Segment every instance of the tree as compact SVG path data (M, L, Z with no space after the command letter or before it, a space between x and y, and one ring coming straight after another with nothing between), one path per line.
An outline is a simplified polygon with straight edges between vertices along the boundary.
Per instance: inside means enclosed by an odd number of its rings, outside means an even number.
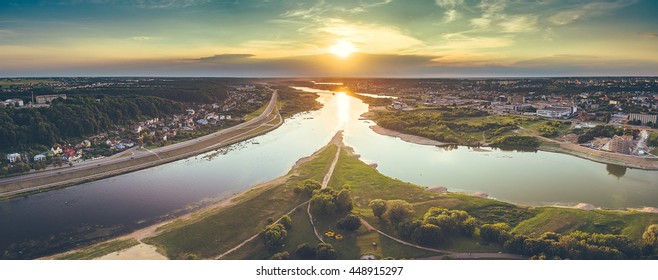
M288 260L289 258L289 253L286 251L282 251L284 252L279 252L275 254L271 257L269 258L272 260Z
M445 236L443 230L438 226L431 224L423 224L415 230L413 235L415 241L419 244L425 246L433 246L441 243L445 241Z
M303 260L310 260L315 259L316 253L316 249L312 246L307 243L303 243L299 245L298 246L294 253L297 258Z
M386 210L386 201L385 201L381 199L375 199L371 201L370 200L369 206L372 210L373 214L374 215L379 218L382 218L382 216Z
M646 230L643 234L642 237L645 244L651 245L655 247L658 247L658 224L651 224Z
M320 260L333 260L337 259L338 256L332 245L327 243L319 243L316 248L316 258Z
M337 223L337 228L343 230L352 231L356 231L361 225L361 221L356 215L352 214L349 214L343 218L339 219Z
M412 217L413 213L414 213L413 206L409 203L403 200L390 200L386 202L386 211L383 216L388 220L391 225L398 226L399 223Z
M337 195L335 201L336 206L338 212L349 212L353 209L353 205L352 201L351 192L349 185L347 185L343 187L343 188Z
M320 190L321 188L321 184L315 180L307 179L300 185L295 186L293 190L295 194L301 194L307 196L311 196L315 190Z
M292 225L292 221L290 217L286 214L284 214L281 218L279 222L279 223L283 225L286 230L287 230L291 229Z
M272 252L276 252L283 247L287 238L287 232L284 226L277 223L278 224L267 225L263 231L261 231L261 236L267 249Z
M335 193L331 188L328 188L317 191L310 200L311 210L315 213L321 215L331 215L335 213L337 209L335 202Z
M507 240L501 240L501 237L503 237L507 234L509 234L510 226L505 223L498 223L494 224L487 224L483 225L480 229L480 237L484 240L489 242L502 243Z

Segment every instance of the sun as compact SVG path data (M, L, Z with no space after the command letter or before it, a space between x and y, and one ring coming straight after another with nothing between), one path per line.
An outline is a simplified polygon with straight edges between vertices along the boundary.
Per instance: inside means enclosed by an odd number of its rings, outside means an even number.
M342 58L346 58L347 57L351 54L356 51L356 47L350 42L346 40L339 40L336 44L330 47L329 52L330 52Z

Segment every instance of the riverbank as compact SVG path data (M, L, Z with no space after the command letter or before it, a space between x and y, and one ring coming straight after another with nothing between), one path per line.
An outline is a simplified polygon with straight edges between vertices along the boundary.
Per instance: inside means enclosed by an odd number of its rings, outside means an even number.
M384 128L377 125L372 125L374 126L370 126L371 130L381 135L395 137L399 138L404 141L410 143L422 145L439 146L447 146L453 144L442 142L419 136L409 134L405 134L400 132Z
M591 149L572 143L567 143L539 136L535 136L541 140L548 144L542 144L539 148L540 151L559 153L565 154L605 164L612 164L632 168L646 170L658 170L658 158L649 158L615 153Z
M67 168L8 178L0 180L0 198L5 199L69 186L119 175L167 163L210 151L260 135L275 129L284 123L276 106L278 96L276 91L274 91L270 102L265 110L258 116L244 123L198 138L152 150L139 156L127 157L116 157L86 165Z
M605 164L611 164L644 170L658 170L658 158L653 159L635 156L614 153L590 149L576 144L560 142L560 141L539 136L534 136L539 139L550 144L543 144L537 149L546 152L560 153L588 160ZM381 127L377 125L371 125L371 130L381 135L395 137L399 138L406 142L422 145L440 146L448 146L453 144L448 143L444 143L420 136L403 133ZM474 148L475 151L488 151L483 149Z
M550 231L564 234L576 230L591 232L616 232L627 235L633 240L639 240L647 224L658 222L658 215L630 210L603 210L590 207L529 207L458 193L438 193L419 186L388 177L358 159L350 147L345 147L338 135L328 144L312 154L297 161L292 169L286 175L252 187L194 212L141 229L134 232L99 244L53 256L45 259L60 259L81 251L95 252L104 249L103 244L121 241L139 243L128 248L120 248L115 252L102 251L104 255L93 258L136 259L142 256L153 256L154 251L171 259L198 258L213 258L243 243L242 247L227 258L267 258L267 254L260 240L252 238L263 227L308 199L294 194L293 187L307 179L321 181L335 158L337 150L341 153L334 173L327 184L338 191L341 187L350 184L354 203L354 210L370 223L384 229L386 225L372 215L368 205L373 199L402 199L412 203L416 214L421 215L431 207L440 207L467 211L482 223L505 222L511 226L512 231L534 237ZM350 258L358 257L362 253L372 253L371 241L380 239L375 232L360 231L353 234L346 233L346 240L339 242L331 241L335 248ZM447 244L437 248L458 252L476 252L499 251L500 249L479 244L475 238ZM296 242L286 245L293 250L303 240L312 239L309 227L295 223L288 235ZM405 256L409 252L388 243L383 243L374 252L382 256L409 257L420 257L425 255ZM315 221L321 232L333 228L336 221L324 218ZM309 220L301 218L305 211L293 211L291 215L296 223ZM395 237L396 233L387 228L386 233Z
M165 250L153 245L146 244L145 240L162 234L170 230L178 229L187 225L194 224L217 215L221 215L228 211L234 210L268 192L274 192L281 194L280 188L300 176L309 177L306 170L311 161L320 161L324 166L325 160L319 157L324 154L333 155L335 150L327 150L342 144L342 134L337 134L330 142L309 156L301 158L297 161L287 174L263 183L252 186L244 190L190 213L151 225L128 234L113 238L109 240L83 248L76 249L43 258L41 259L65 259L69 256L84 251L92 252L102 250L105 244L135 240L139 244L103 255L94 258L136 259L136 257L142 255L153 254L153 248L158 248L157 253L166 258ZM233 229L240 229L245 232L250 231L245 228L244 219L234 221L242 226ZM240 211L251 217L259 216L250 211ZM273 204L268 201L263 205L256 208L262 209ZM255 225L256 231L262 227ZM94 254L87 253L81 255L85 256ZM321 165L314 168L323 169ZM291 189L293 184L289 184Z

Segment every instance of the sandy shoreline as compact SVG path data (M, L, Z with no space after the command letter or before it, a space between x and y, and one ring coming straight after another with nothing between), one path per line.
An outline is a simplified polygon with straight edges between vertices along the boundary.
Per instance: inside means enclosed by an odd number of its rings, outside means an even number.
M201 218L223 208L228 207L240 202L239 198L243 195L257 189L274 187L282 184L290 177L296 175L296 171L300 165L313 159L327 148L332 145L344 146L342 139L342 130L331 139L329 143L313 153L312 155L298 159L295 164L287 174L257 185L251 186L240 192L234 194L189 213L151 225L141 229L91 245L89 246L94 246L118 240L134 239L140 242L138 245L102 256L95 259L111 259L134 260L140 259L141 256L150 256L157 257L161 259L168 259L162 253L154 250L155 246L142 243L142 240L156 235L162 232L163 227L174 222L193 219ZM77 248L65 252L41 258L39 259L53 259L82 250L83 248Z
M399 138L404 141L407 142L421 145L440 146L447 146L452 144L446 143L419 136L407 134L384 128L377 125L373 125L369 127L375 132L381 135L395 137Z

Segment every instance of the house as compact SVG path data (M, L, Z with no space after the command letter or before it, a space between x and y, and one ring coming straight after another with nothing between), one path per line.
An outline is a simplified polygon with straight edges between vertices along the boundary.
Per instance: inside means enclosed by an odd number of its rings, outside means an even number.
M37 162L46 160L46 156L42 154L37 154L39 155L35 155L34 158L34 162Z
M11 153L6 156L7 160L11 163L15 163L16 162L21 161L21 155L17 153Z
M58 98L67 99L67 98L66 94L56 94L54 95L46 95L36 96L36 103L39 104L45 104L49 103Z
M201 125L207 125L208 123L209 122L205 119L201 119L197 120L197 123Z
M51 152L52 150L53 154L58 155L56 154L61 154L62 152L62 148L59 146L54 146L56 147L52 147Z
M24 105L24 101L22 99L12 98L14 99L9 99L5 100L6 103L10 105L12 105L16 107L23 107Z

